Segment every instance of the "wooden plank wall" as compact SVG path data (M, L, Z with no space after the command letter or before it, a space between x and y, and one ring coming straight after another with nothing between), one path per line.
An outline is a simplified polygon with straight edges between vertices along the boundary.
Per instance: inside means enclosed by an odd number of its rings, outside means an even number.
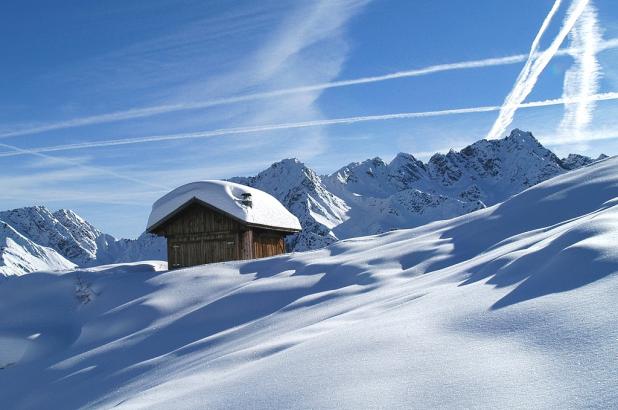
M158 235L169 237L176 235L184 235L206 233L238 232L241 227L238 222L227 216L199 204L195 203L190 205L154 232Z
M153 233L167 237L168 265L170 269L231 260L261 258L285 253L284 233L263 229L250 229L224 214L195 202L182 210L175 216L165 223Z
M285 253L284 235L275 231L254 230L253 253L253 257L256 258L268 257Z
M250 229L240 234L241 237L240 242L240 258L244 260L253 259L253 230Z
M199 204L192 204L155 231L156 234L166 236L168 244L168 265L170 269L231 260L236 260L240 258L240 234L241 226L238 222L227 216Z
M228 234L202 235L196 235L192 237L176 237L168 239L168 264L170 268L177 268L239 259L238 254L239 235L236 233Z

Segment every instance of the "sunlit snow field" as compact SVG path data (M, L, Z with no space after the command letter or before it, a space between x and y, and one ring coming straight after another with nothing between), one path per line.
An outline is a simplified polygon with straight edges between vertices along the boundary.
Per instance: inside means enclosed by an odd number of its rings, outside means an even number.
M0 407L18 408L282 408L570 408L618 406L618 184L618 159L613 158L547 181L495 206L447 221L439 221L418 228L341 241L325 249L258 260L215 264L167 272L160 261L98 267L63 273L36 273L0 280Z

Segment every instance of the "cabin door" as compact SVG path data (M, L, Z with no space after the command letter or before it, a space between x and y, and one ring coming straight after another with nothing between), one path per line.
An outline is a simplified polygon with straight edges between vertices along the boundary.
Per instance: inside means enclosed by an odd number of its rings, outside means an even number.
M206 262L199 262L204 259L201 255L202 251L201 241L175 241L169 243L168 250L168 261L170 269L175 269L187 267L204 263Z

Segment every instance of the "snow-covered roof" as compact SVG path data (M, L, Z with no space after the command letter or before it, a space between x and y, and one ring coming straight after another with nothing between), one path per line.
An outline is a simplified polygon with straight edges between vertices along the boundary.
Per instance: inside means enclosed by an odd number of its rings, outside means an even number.
M147 228L148 232L165 220L190 201L199 200L247 224L264 226L276 229L298 231L302 229L298 219L292 214L275 198L269 194L260 190L236 183L218 180L205 180L187 184L179 187L162 197L154 203L148 221ZM243 204L245 194L250 194L252 204L250 206Z

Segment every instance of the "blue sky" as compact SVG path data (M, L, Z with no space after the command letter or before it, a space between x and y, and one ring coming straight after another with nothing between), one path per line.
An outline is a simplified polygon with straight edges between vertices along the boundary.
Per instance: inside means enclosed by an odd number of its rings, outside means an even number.
M190 181L253 174L282 158L296 157L325 174L347 163L377 156L388 160L402 150L425 160L432 152L458 148L487 136L498 116L499 111L361 122L344 125L324 124L331 119L502 105L516 83L534 39L555 2L536 0L500 1L396 0L235 1L171 0L85 2L79 0L56 2L20 0L2 2L0 9L0 43L3 54L0 76L0 190L0 209L32 205L72 208L103 230L117 236L134 237L143 231L152 202L171 188ZM561 44L562 48L574 47L579 51L554 55L535 81L527 79L520 86L534 84L522 103L618 91L618 7L614 0L590 0L569 36ZM507 129L519 127L530 131L561 156L574 151L590 155L618 153L618 102L612 99L568 108L561 104L517 110ZM431 66L523 55L516 63L444 70L433 73L334 87L331 82L379 76ZM549 48L578 0L562 0L540 41L538 54ZM324 125L270 130L269 126L310 121ZM229 128L262 127L260 131L230 134ZM139 143L111 145L110 140L136 139ZM321 87L297 90L303 86L317 84Z

